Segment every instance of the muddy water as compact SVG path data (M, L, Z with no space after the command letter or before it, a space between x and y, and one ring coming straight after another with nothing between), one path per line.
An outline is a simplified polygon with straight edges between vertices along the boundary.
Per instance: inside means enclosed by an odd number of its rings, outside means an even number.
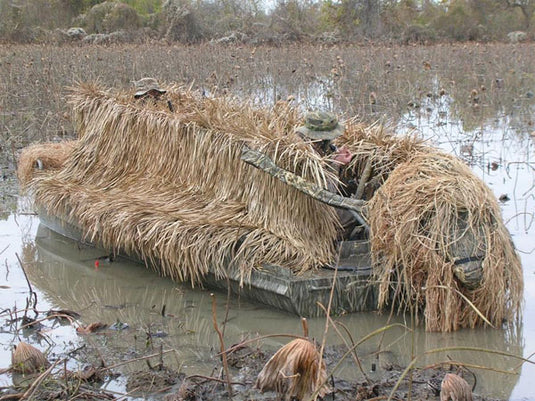
M38 217L23 213L31 212L31 205L22 197L14 210L9 209L0 223L0 308L2 315L0 335L0 369L9 366L11 346L22 340L29 342L58 358L84 345L98 349L101 356L109 364L134 358L141 353L157 352L160 346L175 351L166 355L166 364L181 368L186 374L211 374L219 364L216 357L219 342L212 324L212 300L207 290L174 283L141 265L122 259L110 263L103 260L96 266L95 261L107 252L64 239L38 223ZM502 204L503 214L523 261L525 281L525 304L522 322L502 329L463 330L455 333L426 333L418 328L411 332L411 317L390 318L373 312L339 317L355 342L387 324L402 323L408 328L397 326L363 343L359 350L367 374L372 377L380 375L383 368L392 363L406 365L414 355L420 366L451 359L486 367L494 370L473 369L477 377L476 392L496 398L517 400L534 398L535 366L501 355L462 351L447 351L423 357L423 352L443 347L466 346L486 348L529 357L535 350L535 230L533 221L535 209L535 139L525 130L515 130L505 117L466 133L461 123L447 116L448 104L431 109L426 115L405 115L403 127L417 126L423 135L438 146L465 159L493 190L497 196L506 195L510 199ZM264 307L233 296L229 302L228 320L224 331L225 343L229 345L247 337L280 333L301 334L301 324L298 317ZM116 323L115 327L129 325L124 330L107 330L104 334L83 337L77 334L73 326L46 321L38 336L35 331L19 330L15 332L6 309L25 309L28 296L28 286L24 272L36 293L38 310L63 309L75 310L82 315L78 324L85 325L94 322ZM325 323L323 319L310 319L309 324L312 335L319 340L322 336ZM222 321L225 314L226 293L217 292L216 297L218 321ZM358 370L346 363L337 374L349 378L361 377ZM108 389L126 392L124 379L120 377L105 384ZM261 341L262 347L269 351L288 340L272 338ZM329 335L329 344L342 344L332 329ZM0 387L11 384L11 376L0 375ZM121 368L126 371L135 369L132 363ZM82 362L74 358L69 362L72 367ZM21 270L17 255L25 266Z

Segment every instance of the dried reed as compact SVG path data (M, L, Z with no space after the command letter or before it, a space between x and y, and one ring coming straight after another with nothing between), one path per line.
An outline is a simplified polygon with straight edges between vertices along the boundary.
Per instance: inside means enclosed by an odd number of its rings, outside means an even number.
M371 234L371 245L373 262L380 285L379 306L383 308L390 303L400 311L416 308L424 311L426 329L432 331L448 331L485 324L486 320L495 326L500 326L504 319L509 321L520 314L523 285L521 264L501 217L501 212L495 197L487 186L471 172L469 168L456 158L435 151L416 154L413 158L395 168L384 184L375 194L368 206ZM475 286L462 285L462 274L456 274L456 262L467 256L475 258L482 270L482 276Z
M195 283L212 268L219 276L225 276L227 265L236 266L244 278L263 263L279 264L299 272L332 262L335 256L334 243L338 228L334 210L240 161L240 151L244 143L269 155L280 166L324 187L333 176L326 163L293 133L295 126L300 123L297 111L284 102L279 102L271 109L260 109L226 98L205 98L180 87L172 87L167 95L177 111L170 112L165 102L134 102L131 92L112 94L89 84L73 89L71 100L80 137L73 151L60 170L37 176L32 182L36 202L53 215L61 216L81 227L87 239L101 243L106 248L133 254L160 266L162 273L180 281L188 279Z

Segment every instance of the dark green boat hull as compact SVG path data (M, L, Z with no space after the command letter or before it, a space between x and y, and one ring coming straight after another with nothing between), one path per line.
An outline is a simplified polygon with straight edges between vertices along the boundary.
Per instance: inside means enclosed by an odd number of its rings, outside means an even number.
M227 291L230 285L231 292L252 301L257 302L305 317L316 317L326 315L319 303L327 307L332 291L331 313L338 314L375 310L377 306L377 287L372 281L368 243L361 241L342 241L340 245L340 258L337 271L333 268L326 268L295 275L288 269L279 266L269 265L264 265L262 269L253 270L250 276L242 280L239 271L231 267L227 268L228 278L217 277L212 272L205 275L202 285L208 288L220 289ZM82 241L83 237L82 232L76 225L58 217L49 215L43 211L39 211L40 222L50 230L75 241ZM141 262L141 260L128 256L132 259Z

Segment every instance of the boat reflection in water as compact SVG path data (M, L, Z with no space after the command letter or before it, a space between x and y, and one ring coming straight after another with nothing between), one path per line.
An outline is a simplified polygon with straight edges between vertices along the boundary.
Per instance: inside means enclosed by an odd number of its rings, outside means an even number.
M92 336L89 345L101 347L100 351L106 358L133 359L137 353L157 352L161 343L165 349L174 349L175 353L166 363L181 369L187 374L212 374L213 369L220 366L216 355L220 346L212 321L212 301L209 291L163 278L141 264L122 258L110 262L103 258L106 251L68 239L40 224L34 241L26 244L23 254L28 276L32 283L44 293L50 303L61 309L73 310L81 314L80 324L85 325L95 322L111 324L118 322L129 324L128 330L114 331L108 330L104 336ZM398 326L363 343L357 350L369 378L377 378L394 363L405 367L413 356L433 349L458 346L486 348L521 356L523 349L521 327L517 326L505 329L486 329L462 330L452 333L428 333L419 328L412 330ZM228 317L224 334L226 347L243 339L268 334L302 334L299 317L231 296L229 300ZM476 393L502 399L509 399L521 370L519 360L494 354L471 351L450 351L420 357L418 367L449 360L511 372L507 374L493 371L471 368L477 377ZM410 316L389 318L387 313L362 312L337 317L346 327L355 342L388 324L399 323L411 327ZM309 319L310 335L320 340L326 323L325 318ZM336 375L350 379L363 377L355 366L349 360ZM222 291L215 294L220 325L226 313L227 294ZM268 352L287 342L286 338L263 339L260 345ZM328 344L337 345L343 353L345 347L331 327ZM473 384L473 379L469 373L464 376ZM135 369L133 365L126 365L124 369ZM85 337L77 336L83 342Z

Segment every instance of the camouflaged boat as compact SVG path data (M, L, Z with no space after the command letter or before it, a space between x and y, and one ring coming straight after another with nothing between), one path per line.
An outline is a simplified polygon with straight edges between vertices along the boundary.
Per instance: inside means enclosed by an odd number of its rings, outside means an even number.
M520 314L523 285L522 268L493 193L463 162L413 139L388 135L378 127L371 129L350 121L333 144L349 149L353 157L347 171L357 183L355 192L346 197L328 190L340 175L333 171L333 158L321 155L295 132L304 120L297 109L286 102L279 102L271 109L261 109L227 98L206 98L187 89L170 87L161 100L139 102L130 91L114 91L86 84L74 89L69 101L74 111L78 139L61 143L32 145L22 152L18 168L21 185L31 192L44 225L70 238L91 242L107 252L134 258L176 281L231 290L253 300L304 316L323 316L319 303L327 305L332 294L332 311L339 314L394 306L399 310L421 310L427 330L448 331L481 325L498 326ZM351 210L364 233L361 241L337 241L341 237L339 209Z
M293 273L287 269L279 266L268 264L252 271L251 275L242 281L239 271L229 270L229 278L218 278L214 270L208 273L200 284L207 288L227 291L229 287L233 293L244 297L251 301L256 302L305 317L324 316L324 311L317 303L327 306L333 290L331 309L335 314L377 310L377 286L371 283L371 273L369 247L367 241L343 241L339 243L340 258L336 266L327 267L298 274ZM77 242L84 241L80 228L75 225L41 210L38 214L42 225L58 234ZM122 255L136 262L143 263L141 260ZM108 252L102 249L102 255Z

